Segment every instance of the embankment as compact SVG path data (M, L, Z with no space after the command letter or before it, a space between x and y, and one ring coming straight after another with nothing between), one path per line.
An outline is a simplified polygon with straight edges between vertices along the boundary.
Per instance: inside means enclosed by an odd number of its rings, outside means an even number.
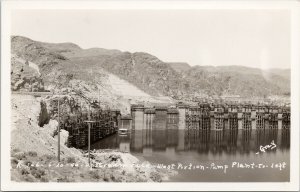
M12 105L11 145L11 179L15 181L40 182L94 182L101 181L124 182L149 182L147 181L159 182L168 179L169 175L174 174L168 171L154 168L140 167L122 166L109 168L105 167L88 167L88 160L85 152L74 148L68 148L65 144L69 133L63 129L61 133L61 163L57 162L57 138L54 134L58 124L56 120L48 119L45 104L42 98L29 95L13 94L11 99ZM105 165L108 164L115 164L128 165L141 163L137 158L128 153L109 150L103 150L92 153L92 165L99 164ZM39 123L44 126L39 127Z

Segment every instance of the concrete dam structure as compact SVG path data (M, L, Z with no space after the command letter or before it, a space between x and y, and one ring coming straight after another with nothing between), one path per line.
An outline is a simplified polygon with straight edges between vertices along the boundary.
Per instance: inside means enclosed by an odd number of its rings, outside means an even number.
M190 106L179 102L175 107L157 106L150 108L145 107L142 105L131 105L131 115L121 116L120 110L96 110L90 113L86 112L80 112L75 115L63 117L60 124L60 128L69 131L68 146L79 148L87 147L88 141L88 121L92 122L90 125L90 139L91 143L95 143L101 139L115 133L120 129L126 129L130 131L141 130L201 130L220 130L245 130L284 129L290 129L290 107L266 106L244 105L225 105L219 104L217 105L205 103L200 103L196 106Z
M232 130L269 129L290 129L290 107L285 107L261 105L248 105L238 104L234 105L218 104L217 105L205 103L200 103L196 106L190 106L179 102L175 107L164 107L156 106L152 108L148 108L141 105L131 105L131 114L133 121L132 130L155 129L166 129L173 128L181 130L191 129L200 130Z

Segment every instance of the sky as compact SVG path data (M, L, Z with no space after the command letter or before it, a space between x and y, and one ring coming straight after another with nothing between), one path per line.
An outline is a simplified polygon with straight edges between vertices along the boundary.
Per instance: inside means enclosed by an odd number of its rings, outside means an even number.
M39 41L54 43L71 42L76 44L85 49L95 47L111 49L118 49L122 51L137 52L147 52L166 62L188 62L191 66L200 65L225 66L232 65L239 65L264 69L273 68L290 68L291 37L290 20L290 12L286 10L14 10L12 14L12 35L21 35Z

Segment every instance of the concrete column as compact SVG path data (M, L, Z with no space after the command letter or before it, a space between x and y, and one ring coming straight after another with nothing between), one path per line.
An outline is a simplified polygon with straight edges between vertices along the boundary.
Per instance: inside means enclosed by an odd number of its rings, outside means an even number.
M117 114L117 126L119 127L121 119L121 115L119 114Z
M153 118L154 114L150 114L150 122L149 129L152 130Z
M129 120L129 130L132 130L132 121L134 120Z
M265 129L269 129L269 114L265 114Z
M282 114L278 114L278 129L282 129Z
M132 120L131 125L132 129L135 129L135 112L132 108L131 110L131 114Z
M210 128L211 130L215 130L216 129L215 125L214 112L215 111L210 111Z
M251 113L251 125L252 129L256 129L256 110L252 110Z
M186 114L186 110L184 106L180 106L178 107L179 117L179 130L184 130L185 128Z
M242 115L243 113L242 112L238 112L237 116L238 114L238 129L242 129L243 128L242 125Z
M148 114L144 113L143 121L143 125L142 129L147 129L147 123L146 125L147 121L147 118Z
M227 113L225 114L224 115L224 121L225 127L224 125L225 130L229 130L229 124L228 113Z
M138 108L134 108L133 112L134 114L134 126L135 130L142 130L144 125L144 108L142 107Z
M178 141L177 150L184 150L185 146L185 135L184 130L179 130L178 135Z

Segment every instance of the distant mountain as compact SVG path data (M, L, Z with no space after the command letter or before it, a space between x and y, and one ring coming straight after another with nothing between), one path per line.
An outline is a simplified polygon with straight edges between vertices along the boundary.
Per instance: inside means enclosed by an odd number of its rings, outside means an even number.
M280 95L285 94L290 91L290 80L278 75L259 69L240 66L221 66L217 67L205 66L196 66L185 72L184 78L193 83L194 86L191 88L195 91L200 90L204 90L210 95L238 95L246 97L258 96L262 97L272 95Z
M279 69L276 68L267 70L266 71L272 74L280 76L286 78L286 80L290 80L291 78L291 70L289 69Z
M181 73L181 72L185 72L191 68L191 67L188 63L182 62L168 62L167 64L172 67L175 71Z
M63 55L69 58L76 57L91 57L103 55L112 55L121 54L122 52L118 50L111 50L100 48L91 48L89 49L83 49L75 50L71 52L67 52L63 53Z
M71 80L79 80L88 82L92 85L99 77L98 71L106 71L123 79L145 92L154 96L168 96L177 99L188 99L195 96L231 95L239 95L248 97L257 96L262 97L272 95L288 95L290 92L290 70L286 70L276 69L267 71L259 69L240 66L222 66L218 67L208 66L196 66L192 67L186 63L175 62L169 63L164 62L152 55L142 52L131 53L99 48L83 49L72 43L45 43L32 40L24 37L16 36L11 38L12 43L11 52L20 58L26 60L36 63L40 68L41 76L46 85L54 85L62 88L68 86Z

